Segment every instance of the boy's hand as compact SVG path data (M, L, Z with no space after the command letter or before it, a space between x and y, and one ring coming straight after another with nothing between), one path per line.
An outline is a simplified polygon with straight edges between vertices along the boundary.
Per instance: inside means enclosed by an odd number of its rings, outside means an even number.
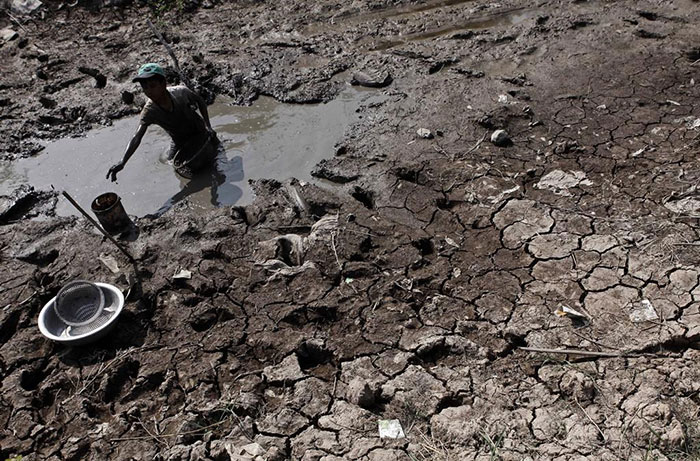
M109 180L111 174L111 182L115 182L117 178L117 173L123 169L124 168L124 164L122 162L118 162L118 163L112 166L109 170L106 176Z

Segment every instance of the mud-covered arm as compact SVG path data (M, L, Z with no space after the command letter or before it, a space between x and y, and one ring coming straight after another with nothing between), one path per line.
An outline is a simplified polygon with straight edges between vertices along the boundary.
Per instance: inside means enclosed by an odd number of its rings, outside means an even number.
M140 145L143 136L147 130L148 124L141 123L136 132L130 140L125 152L122 160L110 168L107 174L107 178L111 178L112 181L116 181L117 173L122 170L128 161Z

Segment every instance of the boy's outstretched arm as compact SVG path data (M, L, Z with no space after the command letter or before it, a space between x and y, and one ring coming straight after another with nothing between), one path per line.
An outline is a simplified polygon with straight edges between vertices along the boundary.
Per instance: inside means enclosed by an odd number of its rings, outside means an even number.
M112 182L116 181L117 173L122 170L127 162L139 146L142 139L148 127L148 124L140 124L136 132L130 141L125 152L123 159L119 162L111 167L105 177L110 178Z

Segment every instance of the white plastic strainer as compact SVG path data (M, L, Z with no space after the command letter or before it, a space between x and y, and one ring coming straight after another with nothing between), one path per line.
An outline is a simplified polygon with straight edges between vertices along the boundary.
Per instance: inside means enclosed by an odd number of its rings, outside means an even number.
M98 286L90 282L81 280L77 280L69 283L62 287L56 297L54 308L56 314L59 319L69 326L83 326L90 323L99 317L103 310L105 303L105 298L103 293Z

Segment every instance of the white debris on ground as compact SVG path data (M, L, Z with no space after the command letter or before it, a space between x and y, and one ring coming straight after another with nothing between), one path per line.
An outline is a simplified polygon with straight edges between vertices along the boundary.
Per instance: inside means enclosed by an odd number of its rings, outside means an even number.
M555 315L562 317L572 317L577 318L588 319L589 317L585 314L581 312L569 307L563 304L560 308L555 311Z
M405 436L403 430L399 421L395 419L390 420L380 420L378 424L380 438L404 438Z
M433 134L429 129L423 128L419 128L416 133L418 137L425 139L431 139L433 138Z
M674 120L674 123L678 124L685 123L687 129L691 129L695 130L700 128L700 118L692 116L688 116L678 119Z
M41 6L42 6L42 2L38 0L12 0L9 5L10 9L14 12L21 15L30 14Z
M539 189L547 189L558 195L569 196L573 195L567 190L571 188L581 186L590 186L594 184L586 178L586 174L582 171L571 171L567 172L560 170L554 170L542 177L535 187Z
M105 254L100 254L99 259L112 273L116 274L120 272L117 260L113 256Z
M181 279L182 280L188 280L192 278L192 272L188 270L183 269L174 274L172 278L175 280Z
M700 199L691 197L688 197L678 200L667 201L664 205L666 208L676 213L683 214L689 214L694 215L700 213Z
M647 299L643 299L640 303L633 305L632 310L629 315L630 320L635 323L639 323L647 321L658 320L659 317L654 307L651 302Z

